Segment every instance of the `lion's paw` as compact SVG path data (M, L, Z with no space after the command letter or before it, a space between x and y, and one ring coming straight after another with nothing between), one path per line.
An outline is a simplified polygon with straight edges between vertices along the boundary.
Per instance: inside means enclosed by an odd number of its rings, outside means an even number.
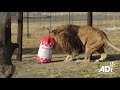
M74 60L66 60L65 58L64 62L72 62Z
M82 60L76 60L75 63L78 64L84 61Z
M97 60L94 61L96 62L103 62L103 60L101 60L97 59Z

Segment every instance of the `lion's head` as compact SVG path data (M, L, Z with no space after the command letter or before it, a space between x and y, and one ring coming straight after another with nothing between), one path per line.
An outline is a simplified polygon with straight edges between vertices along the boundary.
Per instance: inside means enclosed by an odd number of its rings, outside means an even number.
M76 25L73 25L69 24L64 26L58 27L50 32L50 36L55 40L58 45L60 45L63 51L71 55L73 52L78 53L78 54L83 52L83 46L81 41L77 34L78 32L78 30L80 26Z

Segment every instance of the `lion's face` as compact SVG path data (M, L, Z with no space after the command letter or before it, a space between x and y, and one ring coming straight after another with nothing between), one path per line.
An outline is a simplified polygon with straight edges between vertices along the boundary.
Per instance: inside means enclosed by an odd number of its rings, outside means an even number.
M58 34L57 30L52 30L49 35L51 36L51 38L55 40L55 46L59 45L58 44L58 40L57 37L58 39Z
M51 38L54 38L55 39L57 32L56 30L52 30L50 33Z
M63 32L63 30L55 29L51 31L50 34L51 38L55 39L55 41L58 41L58 37L60 37L62 32Z

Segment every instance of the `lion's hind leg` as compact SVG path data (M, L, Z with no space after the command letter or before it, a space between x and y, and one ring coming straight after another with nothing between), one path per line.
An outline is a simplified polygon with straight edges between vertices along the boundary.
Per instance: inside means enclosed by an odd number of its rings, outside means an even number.
M107 57L107 55L104 51L104 48L102 47L96 51L101 55L100 59L96 60L96 62L100 62L104 61Z
M90 45L87 45L85 49L85 56L83 60L78 60L74 61L77 63L81 63L84 62L85 63L89 63L93 52L95 50L91 48Z
M90 62L92 53L93 53L98 50L99 52L99 48L103 46L103 43L99 41L95 43L91 45L92 44L87 44L85 48L85 56L84 60L81 61L89 63ZM106 58L104 53L101 54L102 56L101 60L105 58Z

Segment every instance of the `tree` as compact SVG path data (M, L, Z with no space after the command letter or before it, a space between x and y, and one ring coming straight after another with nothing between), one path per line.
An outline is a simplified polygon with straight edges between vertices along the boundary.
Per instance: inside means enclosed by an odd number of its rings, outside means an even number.
M11 59L15 49L19 46L18 45L17 43L12 43L11 40L11 16L10 12L0 12L0 78L11 78L15 71L15 65L13 65Z

